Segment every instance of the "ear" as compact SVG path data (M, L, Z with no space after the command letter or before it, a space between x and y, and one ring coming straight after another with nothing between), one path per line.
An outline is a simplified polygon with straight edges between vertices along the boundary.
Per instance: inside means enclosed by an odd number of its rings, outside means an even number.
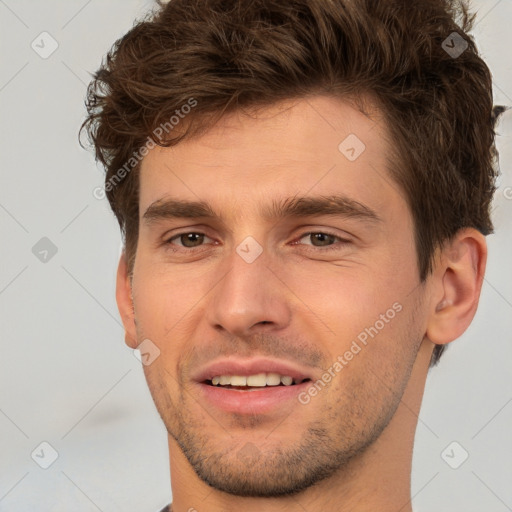
M434 270L432 277L433 290L430 315L428 321L426 335L435 344L446 344L460 337L469 326L476 312L484 276L487 257L487 247L484 235L472 228L466 228L459 231L441 250L439 261Z
M130 278L128 271L125 251L123 251L120 258L117 274L116 293L116 300L125 331L125 342L130 348L135 349L138 345L137 341L135 319L132 296L132 290Z

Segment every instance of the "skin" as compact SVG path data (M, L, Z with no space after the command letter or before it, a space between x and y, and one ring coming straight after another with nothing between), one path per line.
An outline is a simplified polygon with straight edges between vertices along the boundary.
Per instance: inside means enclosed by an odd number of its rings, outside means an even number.
M410 483L413 440L433 345L448 343L462 335L475 315L485 268L487 250L484 236L472 228L463 229L436 254L434 270L425 283L419 281L412 217L403 194L385 169L389 151L386 128L377 115L368 117L343 100L319 95L266 107L251 116L240 112L226 116L207 133L169 148L155 148L143 159L140 175L140 233L132 279L123 254L118 269L117 299L126 332L126 342L132 349L148 338L160 349L160 356L143 368L155 403L167 429L174 512L267 511L411 512ZM397 302L402 308L306 406L293 399L269 414L245 415L223 412L204 402L190 375L211 359L222 355L281 357L307 368L315 380L351 347L352 342ZM305 196L343 194L373 209L382 220L374 223L341 216L320 215L266 220L259 208L295 194ZM208 202L221 219L161 219L148 224L142 217L147 208L161 198ZM364 152L352 163L338 149L338 145L352 132L367 146ZM264 249L260 256L249 265L235 249L249 235ZM175 235L189 232L207 235L188 242ZM309 232L330 233L336 237L308 236Z

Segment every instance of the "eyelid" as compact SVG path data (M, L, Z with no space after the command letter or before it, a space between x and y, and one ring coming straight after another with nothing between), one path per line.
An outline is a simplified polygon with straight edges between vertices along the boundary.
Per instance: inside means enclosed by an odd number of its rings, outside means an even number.
M206 238L213 240L213 239L203 232L198 230L197 231L191 230L187 230L182 232L174 234L170 237L164 237L164 244L167 245L174 245L170 242L178 239L183 235L191 234L202 235ZM178 245L178 247L182 247L189 250L196 249L194 248L188 248L182 245ZM203 245L196 247L198 248L202 247L204 244Z
M337 249L341 245L345 245L352 242L350 240L332 232L328 230L322 229L318 229L314 230L310 230L301 234L292 244L295 245L305 245L311 247L320 251L325 251L331 249ZM298 244L297 242L303 238L313 234L322 234L334 237L338 240L338 242L330 245L324 246L315 246L311 244Z

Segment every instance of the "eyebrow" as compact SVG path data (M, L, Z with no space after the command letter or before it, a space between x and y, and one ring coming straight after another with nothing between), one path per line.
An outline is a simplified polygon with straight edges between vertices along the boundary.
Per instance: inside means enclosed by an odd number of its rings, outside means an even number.
M370 223L382 222L382 218L372 209L360 202L343 195L333 195L329 196L296 196L278 200L273 200L271 204L264 207L261 211L264 220L272 220L289 217L328 216L337 216L355 219ZM208 203L201 201L191 201L172 199L160 199L151 204L143 215L143 220L146 225L160 220L184 218L189 219L195 219L200 218L222 220L221 216L216 213Z

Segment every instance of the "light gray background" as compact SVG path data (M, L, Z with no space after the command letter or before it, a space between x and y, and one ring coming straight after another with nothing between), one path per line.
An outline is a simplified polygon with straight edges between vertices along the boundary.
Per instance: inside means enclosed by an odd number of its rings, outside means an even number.
M0 216L2 255L0 274L1 344L0 355L0 511L153 512L171 500L166 432L153 405L140 364L125 344L115 301L115 271L120 249L120 234L106 201L93 198L92 190L102 184L102 171L77 143L77 130L84 116L83 100L90 72L96 70L104 53L152 4L147 0L45 0L0 0L0 91L1 161ZM430 371L417 432L413 464L412 491L415 512L504 512L512 509L512 477L511 456L512 385L510 380L512 312L512 187L512 110L502 117L498 138L502 175L494 206L495 235L488 237L490 256L479 310L469 330L447 350L439 366ZM512 0L480 0L473 2L479 21L473 33L494 77L495 103L512 105L511 29ZM44 60L31 47L32 40L40 43L42 31L47 31L60 45L53 54ZM37 447L45 440L58 452L58 459L47 469L42 469L30 456L36 447L42 461L50 452ZM31 250L42 237L48 237L59 251L44 263ZM460 444L447 453L456 461L466 450L470 457L457 469L452 469L440 455L453 440ZM52 41L45 39L44 46L47 52Z

